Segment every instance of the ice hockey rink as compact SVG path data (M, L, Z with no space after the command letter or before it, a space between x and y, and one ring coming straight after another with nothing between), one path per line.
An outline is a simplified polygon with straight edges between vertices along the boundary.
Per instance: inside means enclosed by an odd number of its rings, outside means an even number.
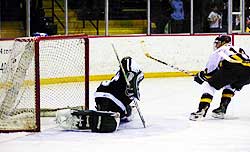
M55 124L54 119L43 118L42 132L36 133L20 133L0 134L0 152L57 152L127 152L146 152L160 151L169 152L250 152L250 93L250 86L246 86L239 92L237 92L229 106L227 115L224 120L215 119L211 117L211 111L219 105L221 91L217 91L206 118L202 121L190 121L188 118L190 113L197 110L198 105L202 90L202 86L194 82L191 77L182 77L178 78L145 78L140 87L141 95L141 101L139 105L146 122L146 127L144 129L137 112L133 121L125 124L121 124L117 132L111 133L92 133L88 131L64 131L59 129ZM100 82L90 82L90 101L93 105L93 93Z

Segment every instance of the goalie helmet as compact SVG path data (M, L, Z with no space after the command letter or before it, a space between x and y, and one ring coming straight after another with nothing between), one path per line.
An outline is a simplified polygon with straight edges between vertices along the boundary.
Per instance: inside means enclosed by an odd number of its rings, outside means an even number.
M139 66L131 57L127 56L128 57L124 57L121 61L123 67L125 72L127 73L128 72L133 72L137 73L141 71Z

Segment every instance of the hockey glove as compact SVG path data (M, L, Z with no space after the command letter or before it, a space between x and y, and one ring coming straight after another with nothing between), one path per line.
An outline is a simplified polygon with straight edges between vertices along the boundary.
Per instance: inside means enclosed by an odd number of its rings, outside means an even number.
M235 83L231 84L231 87L237 91L240 91L243 87L245 84L240 84Z
M207 81L206 75L204 71L201 71L194 76L194 81L200 84L201 84L205 81Z

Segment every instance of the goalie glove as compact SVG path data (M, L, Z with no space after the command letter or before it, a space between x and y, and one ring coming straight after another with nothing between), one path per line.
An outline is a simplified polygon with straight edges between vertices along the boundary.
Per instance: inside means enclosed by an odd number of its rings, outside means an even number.
M127 86L125 92L126 95L130 98L134 96L135 94L133 87L129 86Z
M206 74L204 71L201 71L194 76L194 81L200 84L201 84L205 81L207 81Z
M144 79L144 75L143 72L139 71L138 73L132 72L128 72L127 77L128 75L128 80L130 83L129 87L127 84L126 88L125 93L132 101L134 98L138 98L136 99L140 100L140 96L139 87L140 82Z
M139 88L136 89L130 86L127 86L125 92L125 94L131 99L129 100L134 100L134 98L137 98L139 101L140 97Z

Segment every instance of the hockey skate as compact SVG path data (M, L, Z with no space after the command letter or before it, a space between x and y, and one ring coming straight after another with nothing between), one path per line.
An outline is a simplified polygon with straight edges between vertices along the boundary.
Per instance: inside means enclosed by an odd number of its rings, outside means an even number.
M190 118L189 116L189 120L198 121L196 120L201 120L205 117L208 110L210 106L210 103L204 102L200 102L199 105L198 111L196 112L191 113Z
M226 114L222 111L221 107L218 108L213 110L212 113L212 117L220 119L224 119L225 118L224 114Z
M212 113L212 117L220 119L224 119L225 117L226 111L228 106L230 102L229 100L224 100L226 101L222 101L219 107L213 110Z
M204 118L206 114L206 110L204 109L200 110L199 110L196 112L191 113L190 118L189 116L189 120L197 121L198 120L202 120L203 118L203 116Z

